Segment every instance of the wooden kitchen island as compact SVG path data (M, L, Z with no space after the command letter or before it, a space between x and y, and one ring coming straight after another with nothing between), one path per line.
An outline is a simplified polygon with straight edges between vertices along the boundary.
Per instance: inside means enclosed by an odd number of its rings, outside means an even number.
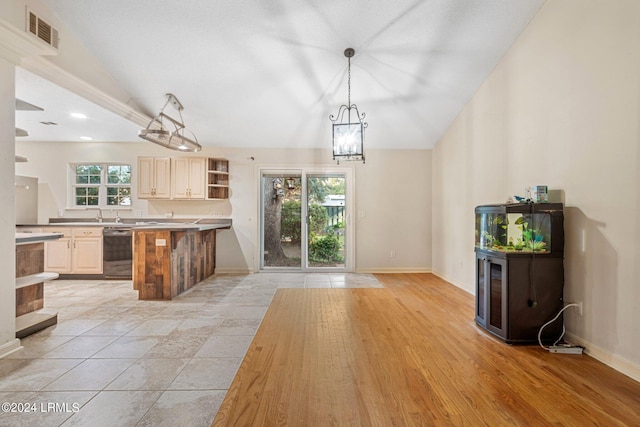
M214 223L198 224L182 223L153 224L133 227L133 288L139 292L139 300L170 300L215 273L216 261L216 233L218 229L227 229L231 227L231 219Z

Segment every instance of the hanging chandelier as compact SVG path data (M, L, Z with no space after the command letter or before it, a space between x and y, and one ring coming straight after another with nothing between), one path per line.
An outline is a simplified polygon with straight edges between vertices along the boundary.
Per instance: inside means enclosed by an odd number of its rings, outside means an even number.
M336 115L330 115L329 118L332 123L333 153L333 158L339 164L340 160L359 161L365 162L365 158L363 150L364 134L364 129L368 127L368 123L364 122L365 113L360 113L356 105L351 103L351 59L355 54L355 50L351 48L347 48L343 53L348 60L348 100L347 105L343 104Z
M167 100L157 116L151 120L145 129L139 131L139 137L170 149L188 152L197 152L202 149L201 145L197 142L197 138L190 132L195 140L193 140L185 136L185 127L181 112L185 108L172 93L166 93ZM179 121L165 114L164 109L170 103L178 112L180 117ZM167 129L172 127L172 130Z

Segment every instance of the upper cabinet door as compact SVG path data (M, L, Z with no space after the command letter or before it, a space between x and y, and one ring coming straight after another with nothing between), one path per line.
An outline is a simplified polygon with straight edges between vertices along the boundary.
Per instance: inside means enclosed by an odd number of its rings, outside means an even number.
M138 157L138 198L145 199L154 199L159 198L168 199L171 195L170 179L171 175L171 165L170 158Z
M147 157L138 157L138 168L137 172L138 180L138 198L153 198L154 186L155 186L154 171L154 159Z
M172 198L177 199L205 199L205 172L206 158L199 158L183 157L172 159L172 176L171 180L172 188Z
M171 163L170 158L155 158L154 164L155 168L155 198L160 198L167 199L171 197L170 189L171 190L170 184L171 174Z
M204 199L206 195L205 193L206 175L206 158L190 158L190 168L189 173L190 191L189 198L196 199Z
M171 193L173 198L181 198L185 199L188 198L189 188L189 158L173 158L172 161L173 175L171 181L171 187L172 185Z

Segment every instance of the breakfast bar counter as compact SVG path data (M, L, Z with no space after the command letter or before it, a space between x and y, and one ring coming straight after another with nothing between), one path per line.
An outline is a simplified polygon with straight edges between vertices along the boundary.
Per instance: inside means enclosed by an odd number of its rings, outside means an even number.
M133 228L133 288L139 292L139 299L146 300L169 300L184 292L208 277L214 274L216 262L216 230L221 229L227 229L231 227L231 220L212 223L195 224L191 223L172 223L139 225Z

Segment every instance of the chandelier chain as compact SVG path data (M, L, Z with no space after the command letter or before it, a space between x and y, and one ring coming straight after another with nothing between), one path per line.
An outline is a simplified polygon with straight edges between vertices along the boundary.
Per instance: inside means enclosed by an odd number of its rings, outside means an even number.
M348 60L348 105L347 103L349 120L350 122L351 106L351 102L350 98L351 90L351 58L349 55Z

